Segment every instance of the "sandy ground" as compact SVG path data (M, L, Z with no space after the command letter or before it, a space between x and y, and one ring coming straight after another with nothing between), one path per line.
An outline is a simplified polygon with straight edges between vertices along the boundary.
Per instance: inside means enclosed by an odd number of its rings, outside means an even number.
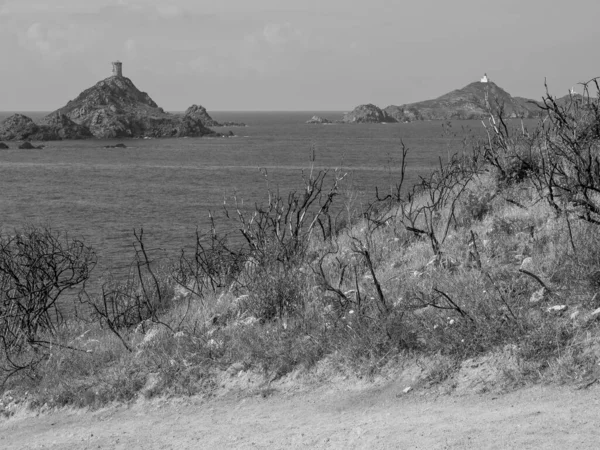
M351 389L330 388L294 394L276 392L272 395L234 396L210 400L195 399L142 401L130 406L115 406L98 411L70 410L35 416L24 412L0 423L0 449L240 449L251 448L280 449L311 448L420 449L506 449L600 449L600 390L596 385L584 390L552 387L533 387L503 395L493 394L455 396L411 391L406 395L396 383Z

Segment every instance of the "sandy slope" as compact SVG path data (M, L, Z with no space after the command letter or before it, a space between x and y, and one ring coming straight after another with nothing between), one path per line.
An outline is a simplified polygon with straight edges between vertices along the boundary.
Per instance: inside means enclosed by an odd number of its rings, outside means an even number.
M411 393L404 395L396 383L385 386L349 390L323 389L313 393L261 395L243 398L224 398L207 401L196 399L142 402L130 407L114 407L95 412L66 411L35 417L19 416L0 422L0 449L139 449L252 448L382 448L386 449L525 448L557 449L600 448L600 389L575 390L571 388L535 387L503 395L494 394L457 396Z

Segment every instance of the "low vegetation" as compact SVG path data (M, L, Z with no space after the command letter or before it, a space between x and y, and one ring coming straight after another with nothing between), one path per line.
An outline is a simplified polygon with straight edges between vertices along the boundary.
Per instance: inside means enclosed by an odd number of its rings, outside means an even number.
M403 358L423 356L435 361L427 373L430 384L453 378L463 362L486 355L507 355L510 363L500 367L509 383L548 382L589 385L599 376L600 257L600 102L587 91L596 81L585 85L585 95L560 104L547 93L543 118L536 130L527 130L494 116L485 123L487 138L447 160L413 187L403 185L410 158L409 150L401 146L402 160L398 183L359 212L340 201L340 185L345 175L338 171L303 172L304 188L284 196L269 187L267 200L248 214L233 201L205 234L198 232L194 251L183 251L177 261L154 260L141 230L135 232L135 252L129 276L107 280L99 290L85 286L96 260L92 248L51 230L33 228L0 237L0 370L5 398L27 398L31 406L99 406L111 401L128 401L142 396L211 394L223 374L255 373L268 383L294 372L309 372L324 364L334 371L368 377ZM235 221L239 235L219 233L218 220Z

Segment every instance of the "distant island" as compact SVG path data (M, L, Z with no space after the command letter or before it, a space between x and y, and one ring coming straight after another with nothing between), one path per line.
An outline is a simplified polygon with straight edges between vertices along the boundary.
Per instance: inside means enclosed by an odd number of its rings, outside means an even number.
M383 109L371 104L361 105L343 116L342 123L380 123L409 122L423 120L445 120L480 119L499 113L501 109L505 118L532 118L539 117L541 111L539 102L521 97L513 97L493 82L485 75L481 80L470 84L461 89L454 90L435 99L397 106L391 105Z
M212 119L204 107L193 104L183 115L170 114L166 112L155 103L147 93L139 91L132 81L122 75L122 62L113 62L113 75L82 92L76 99L70 101L63 107L49 114L38 123L26 116L17 113L0 123L0 140L17 140L44 141L68 139L81 139L98 138L103 139L120 138L199 137L207 136L220 137L226 135L214 131L208 127L235 126L245 126L245 124L229 122L222 124Z
M333 123L328 119L317 115L313 115L312 118L305 122L308 124L329 124Z

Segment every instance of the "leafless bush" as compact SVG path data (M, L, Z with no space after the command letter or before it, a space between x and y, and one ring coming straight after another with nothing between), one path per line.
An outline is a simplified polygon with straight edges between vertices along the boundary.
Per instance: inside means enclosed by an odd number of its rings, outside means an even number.
M267 183L268 202L264 205L256 203L255 210L249 215L245 214L239 207L236 200L235 214L241 233L245 240L249 250L249 254L260 264L264 262L277 262L285 265L304 253L310 240L316 229L320 229L326 236L325 225L329 220L330 209L336 196L339 196L339 185L345 175L336 170L330 186L324 186L329 170L323 170L315 172L312 167L308 173L302 172L304 188L301 192L291 191L285 196L280 193L279 189L273 189L269 183L267 170L262 170ZM230 212L226 210L228 218Z
M397 208L397 216L407 230L418 236L426 236L431 244L433 252L438 255L452 225L457 225L456 211L458 203L470 182L480 169L480 161L476 153L471 156L453 154L446 163L440 157L438 168L425 177L421 177L418 183L408 190L404 185L405 180L406 160L408 153L406 146L402 143L402 154L400 178L394 189L387 196L381 197L377 191L377 199L372 206L386 201L389 205L388 209ZM446 216L441 215L446 209Z
M111 279L102 286L100 294L89 295L86 291L81 294L80 301L92 309L92 318L98 320L103 326L107 326L121 341L127 349L132 350L122 335L123 331L134 326L141 325L144 332L147 323L159 324L173 331L172 327L161 320L161 316L169 307L173 298L173 291L168 282L168 277L162 276L156 273L156 262L152 260L145 246L143 228L138 232L134 229L134 260L126 280Z
M43 356L42 349L53 344L51 339L63 322L65 305L63 301L68 291L84 285L96 263L96 257L92 249L79 240L70 238L65 234L46 228L29 227L22 231L16 231L13 236L0 236L0 343L2 354L3 369L9 373L34 366Z
M236 200L234 213L226 209L226 217L235 219L245 242L243 276L236 279L236 284L247 290L250 296L249 308L261 318L268 319L292 313L300 307L302 296L298 294L301 287L298 282L305 277L298 270L306 258L311 237L320 231L322 240L330 239L332 226L331 211L334 200L339 194L339 186L345 175L336 170L330 185L325 185L329 171L325 170L316 171L312 167L307 174L303 172L302 176L304 187L302 191L291 191L284 197L278 189L274 189L269 185L267 172L263 171L267 182L268 202L264 205L257 204L251 214L243 213Z
M510 130L502 116L490 119L490 126L488 130L488 142L484 149L485 159L501 173L501 179L518 182L527 179L532 182L541 198L545 199L558 213L574 214L579 218L592 223L600 224L600 107L598 78L582 84L583 95L574 94L558 99L550 94L546 84L546 94L540 107L543 113L543 119L538 128L531 133L523 129L520 134ZM596 95L591 94L592 89Z
M218 232L212 213L210 217L211 227L208 233L203 234L196 230L195 248L193 252L182 251L173 273L173 279L179 286L189 293L202 299L207 292L215 293L220 289L227 288L237 281L244 268L247 253L242 249L230 245L229 236Z

